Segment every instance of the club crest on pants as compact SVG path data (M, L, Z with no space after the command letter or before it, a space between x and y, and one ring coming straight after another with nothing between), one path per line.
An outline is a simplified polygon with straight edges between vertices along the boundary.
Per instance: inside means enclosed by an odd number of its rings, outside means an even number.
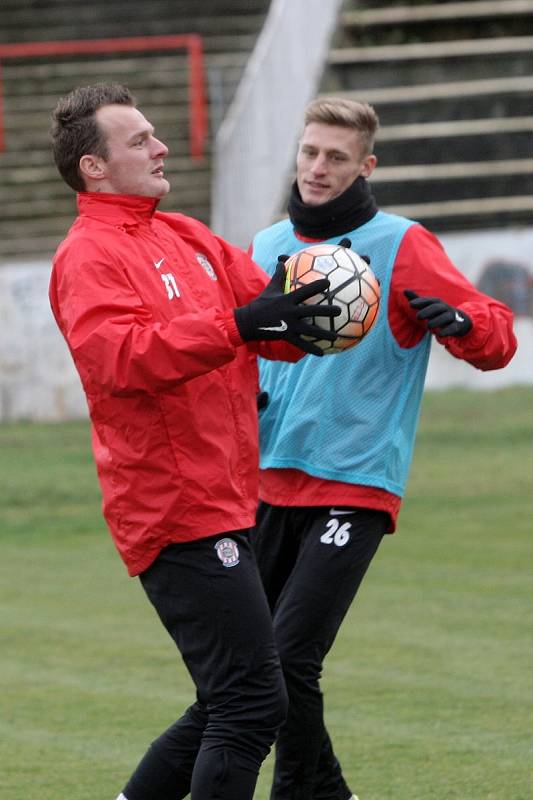
M239 552L238 547L235 541L229 538L225 538L218 541L214 546L218 556L224 567L232 567L239 564Z

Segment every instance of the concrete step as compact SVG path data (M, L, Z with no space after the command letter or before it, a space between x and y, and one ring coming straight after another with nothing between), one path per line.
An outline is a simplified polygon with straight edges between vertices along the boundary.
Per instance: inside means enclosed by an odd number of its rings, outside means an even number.
M218 0L203 3L199 0L182 0L178 3L170 3L166 0L153 0L149 3L133 3L132 13L125 13L124 3L114 0L86 3L61 1L55 2L40 0L37 9L34 1L22 0L2 0L2 26L0 30L0 42L22 42L128 36L198 33L206 38L206 50L220 48L215 40L224 34L237 36L248 35L255 37L260 29L269 5L268 0Z
M380 132L376 145L376 153L383 166L421 162L441 164L456 161L497 160L513 158L528 158L532 152L533 116L505 119L487 119L452 122L413 124L384 127Z
M257 37L256 33L226 33L222 30L217 35L213 34L203 36L203 53L223 53L230 49L243 52L249 52L253 47ZM25 41L32 42L37 41L63 41L80 38L89 39L101 39L101 25L97 24L85 31L85 36L81 37L77 36L77 28L64 26L56 31L52 40L47 33L43 35L29 38ZM125 38L136 35L135 30L137 26L131 28L128 34L121 22L106 28L106 38ZM169 34L168 28L161 30L150 29L142 33L143 36L152 36ZM180 32L170 31L171 35ZM21 56L21 58L28 58L32 56ZM14 43L12 40L5 43Z
M512 195L519 189L521 194L533 194L533 159L516 159L511 161L495 162L482 162L458 164L445 164L434 166L420 164L408 168L402 167L378 168L371 179L371 185L380 206L401 203L414 203L447 201L506 195Z
M520 195L489 197L485 197L429 203L396 204L385 206L383 210L402 215L420 222L437 233L454 230L498 228L520 224L530 224L533 211L533 195Z
M264 17L263 13L227 14L216 16L203 13L188 16L177 14L173 9L169 15L169 3L165 0L166 14L155 13L155 3L145 4L146 14L142 15L136 12L134 17L124 17L124 5L118 8L113 3L102 7L97 17L92 5L81 5L77 9L75 18L67 18L63 8L40 9L38 14L29 9L19 9L15 12L11 12L2 25L2 42L20 42L97 38L101 38L103 26L105 26L105 38L145 35L178 35L196 33L208 40L212 37L216 38L222 33L232 33L236 36L249 35L256 36L261 27Z
M363 89L359 91L346 91L335 93L349 99L365 101L376 107L382 124L416 123L444 120L465 120L486 117L506 117L532 114L533 106L531 99L533 89L533 75L466 80L414 86L410 85L404 86L399 85L375 89ZM328 87L324 85L323 90L327 91Z
M533 116L491 119L477 119L442 121L412 124L389 125L380 131L380 141L402 140L433 139L455 137L477 136L498 133L516 133L533 130Z
M329 62L334 74L329 78L336 91L388 88L396 84L417 86L463 80L467 76L469 80L484 79L490 74L502 77L533 75L533 36L512 36L493 39L481 39L458 41L342 48L333 49L330 53Z
M481 20L485 18L506 17L517 17L533 14L533 0L472 0L464 0L460 2L448 2L435 4L430 2L413 5L393 5L389 3L379 9L374 2L374 8L358 8L343 10L340 19L341 25L363 27L391 25L420 22L441 22L447 20L456 20L461 18Z
M133 82L140 87L158 87L163 90L169 85L175 84L181 88L187 88L189 71L186 53L182 51L170 52L164 54L148 53L72 56L60 56L56 58L8 59L3 62L4 90L7 96L22 97L33 94L45 84L48 96L69 91L77 85L84 85L101 80L107 75L107 80L118 80L128 83Z
M269 0L239 0L209 0L205 3L200 0L180 0L176 3L165 0L151 0L151 3L134 3L136 18L143 22L154 16L169 18L194 18L208 15L213 16L256 14L267 11L269 4ZM78 0L28 0L2 0L2 9L7 18L17 14L26 13L35 18L37 4L39 15L57 12L64 16L68 11L77 18L80 16L80 25L89 18L105 18L106 14L126 15L123 0L92 0L89 7Z
M513 159L497 161L460 162L439 164L415 164L386 167L379 166L372 175L371 180L373 185L384 183L397 183L403 187L409 182L444 181L451 179L468 179L485 178L489 175L500 177L521 175L528 176L533 175L533 158L526 159Z
M340 18L342 34L337 39L345 45L397 44L409 42L455 40L475 38L492 38L503 35L521 35L533 31L533 2L529 0L477 0L473 2L463 2L431 3L415 5L393 5L383 8L354 8L343 11Z
M335 48L330 51L329 60L331 64L338 64L351 63L360 64L387 61L401 62L406 61L425 61L429 59L444 59L469 56L479 56L483 57L524 52L530 52L533 47L533 36L505 36L507 37L470 39L466 41L442 41L376 46L365 48Z

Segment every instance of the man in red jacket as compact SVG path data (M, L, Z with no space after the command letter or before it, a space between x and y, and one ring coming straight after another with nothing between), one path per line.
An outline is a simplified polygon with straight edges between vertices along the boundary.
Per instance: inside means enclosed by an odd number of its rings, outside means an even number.
M334 315L338 309L314 309L302 302L328 285L324 280L289 295L283 293L284 266L281 262L271 282L246 254L222 240L200 223L183 215L157 212L157 203L170 189L163 170L167 150L124 86L102 84L75 90L55 107L52 135L55 161L64 180L78 193L79 215L55 255L50 286L51 306L83 383L92 423L94 456L102 489L104 514L117 548L131 575L138 575L147 594L180 651L197 689L197 702L152 744L121 794L119 800L177 800L190 794L194 800L246 800L253 796L259 767L269 750L286 713L286 693L274 641L269 611L247 535L254 522L258 491L257 418L255 400L257 378L254 354L296 361L305 351L321 355L315 346L302 337L317 330L305 318L311 314Z

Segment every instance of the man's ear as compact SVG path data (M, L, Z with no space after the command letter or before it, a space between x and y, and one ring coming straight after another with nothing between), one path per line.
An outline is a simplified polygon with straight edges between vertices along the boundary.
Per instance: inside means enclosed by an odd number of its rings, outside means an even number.
M365 178L369 178L375 168L377 164L377 158L373 153L365 158L363 164L362 169L360 174Z
M92 154L86 154L81 157L79 164L79 168L81 175L85 181L89 180L93 180L97 181L106 178L105 167L105 161L101 158Z

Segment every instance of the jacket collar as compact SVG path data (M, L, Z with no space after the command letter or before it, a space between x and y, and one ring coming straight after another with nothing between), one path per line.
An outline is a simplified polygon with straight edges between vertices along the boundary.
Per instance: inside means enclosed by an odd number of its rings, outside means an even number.
M98 219L116 225L137 225L150 222L159 202L159 198L146 197L142 196L92 192L82 192L77 195L77 202L80 215Z

